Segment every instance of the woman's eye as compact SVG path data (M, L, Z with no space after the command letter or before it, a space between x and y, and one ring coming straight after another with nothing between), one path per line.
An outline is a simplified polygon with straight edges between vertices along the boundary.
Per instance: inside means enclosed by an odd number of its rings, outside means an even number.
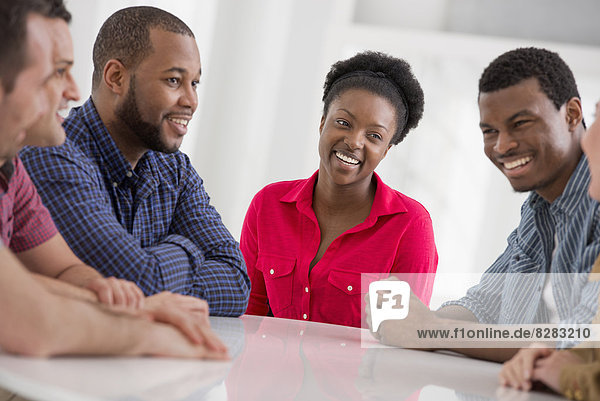
M349 123L348 122L344 120L339 119L337 120L336 121L337 124L342 126L349 127Z
M178 78L170 77L172 78L167 78L167 82L171 84L176 85L179 83L179 78Z
M380 134L376 133L369 133L368 136L375 139L380 140L382 139L382 136Z

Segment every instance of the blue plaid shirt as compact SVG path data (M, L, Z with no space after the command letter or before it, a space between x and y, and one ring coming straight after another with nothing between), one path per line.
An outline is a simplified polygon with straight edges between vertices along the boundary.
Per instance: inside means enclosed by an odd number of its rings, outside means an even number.
M149 151L141 158L134 171L110 136L90 98L82 107L74 108L64 123L68 138L63 146L48 148L26 148L20 155L44 202L50 211L59 230L78 257L106 276L115 276L135 282L148 295L166 290L205 299L209 303L211 315L238 316L244 313L248 302L250 283L239 245L224 226L218 213L210 204L202 182L185 154L178 152L171 154Z
M590 180L587 159L583 155L563 192L554 202L550 203L533 191L522 206L520 225L508 236L508 247L484 274L479 284L469 289L466 296L457 301L447 302L442 306L453 305L463 306L472 312L480 322L490 324L549 323L549 312L542 298L546 275L537 273L571 273L567 274L550 274L554 297L561 323L591 323L597 308L597 283L588 283L588 276L600 251L600 210L597 202L590 198L587 193Z

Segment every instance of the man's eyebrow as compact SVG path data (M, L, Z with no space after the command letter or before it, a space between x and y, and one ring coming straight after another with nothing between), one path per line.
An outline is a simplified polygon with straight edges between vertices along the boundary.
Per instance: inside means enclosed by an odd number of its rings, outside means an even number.
M172 72L176 72L182 74L184 74L188 72L188 70L184 68L180 67L172 67L163 71L165 73ZM198 74L201 75L201 69L199 69Z
M75 63L74 62L73 60L65 59L61 59L56 62L56 64L65 64L69 66L71 66Z
M519 117L525 116L529 116L532 114L529 110L525 109L514 114L507 119L507 121L510 121L515 119Z
M163 71L164 72L177 72L182 74L187 72L187 69L180 67L172 67Z
M517 118L525 116L531 116L532 112L526 109L517 112L512 115L508 118L507 117L506 121L509 122ZM486 123L482 122L479 123L480 128L491 128L492 126Z

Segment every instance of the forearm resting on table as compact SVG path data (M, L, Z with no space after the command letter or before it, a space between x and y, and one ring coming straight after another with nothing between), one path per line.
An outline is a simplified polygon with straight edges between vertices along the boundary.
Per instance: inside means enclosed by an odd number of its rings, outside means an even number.
M478 322L478 321L474 314L468 309L458 305L450 305L441 308L434 312L435 315L440 318L445 319L464 321L474 322Z
M57 295L54 292L65 292L86 299L92 299L93 294L86 291L55 280L37 275L32 276L9 250L3 247L0 251L1 256L0 283L0 319L4 322L0 327L0 344L4 350L27 355L46 356L64 353L82 352L89 353L118 353L131 346L133 339L117 338L114 333L128 328L114 324L119 317L98 308L92 304Z
M9 250L0 246L0 322L0 348L7 352L40 357L74 354L95 355L149 355L199 358L226 359L228 353L207 326L207 339L203 344L193 344L176 327L150 321L145 318L124 313L115 312L98 303L86 302L49 291L46 286L52 286L54 292L67 292L73 296L78 288L46 278L35 278ZM85 294L79 291L78 296ZM87 299L90 295L82 295ZM208 336L216 338L212 341Z
M466 356L481 359L498 362L503 362L511 358L515 355L519 348L449 348L448 350L460 353ZM436 316L442 319L447 319L451 321L455 321L458 324L469 322L475 323L479 321L472 312L466 308L456 305L450 305L439 309L435 313Z

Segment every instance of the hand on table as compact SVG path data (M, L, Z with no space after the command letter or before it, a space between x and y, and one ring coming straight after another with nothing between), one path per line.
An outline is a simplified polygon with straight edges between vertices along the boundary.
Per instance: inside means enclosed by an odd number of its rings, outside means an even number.
M560 392L560 380L561 370L568 365L580 364L584 363L581 357L567 350L553 351L552 354L546 358L539 359L536 363L533 371L532 378L533 380L541 382L556 392Z
M529 391L532 386L534 366L539 359L547 357L554 351L552 349L540 347L534 344L529 348L523 348L519 350L515 356L503 364L499 377L500 383L504 386L511 387L520 390Z
M500 382L505 386L512 387L521 390L528 391L531 389L533 382L538 381L542 383L557 392L560 390L560 374L563 367L574 364L583 363L582 359L575 354L566 350L559 351L546 348L523 348L512 359L505 363L500 374Z
M95 293L99 302L113 307L136 310L144 308L144 295L140 288L134 283L126 280L110 277L108 278L96 278L88 282L85 287Z
M178 329L170 325L161 323L148 322L150 325L142 336L138 347L133 350L132 354L137 355L147 355L165 357L190 358L225 360L229 358L226 348L220 349L211 348L205 343L202 344L194 343Z
M145 303L144 310L154 321L164 323L170 324L176 327L184 334L195 344L202 345L209 350L227 353L227 348L213 331L210 327L209 314L209 309L206 301L193 297L167 292L163 292L146 298Z
M366 318L368 326L374 336L382 343L388 345L401 346L407 348L421 348L422 342L417 337L417 330L431 325L435 325L439 320L431 310L411 291L408 316L404 319L400 320L384 320L380 325L377 332L373 331L369 294L366 295Z

